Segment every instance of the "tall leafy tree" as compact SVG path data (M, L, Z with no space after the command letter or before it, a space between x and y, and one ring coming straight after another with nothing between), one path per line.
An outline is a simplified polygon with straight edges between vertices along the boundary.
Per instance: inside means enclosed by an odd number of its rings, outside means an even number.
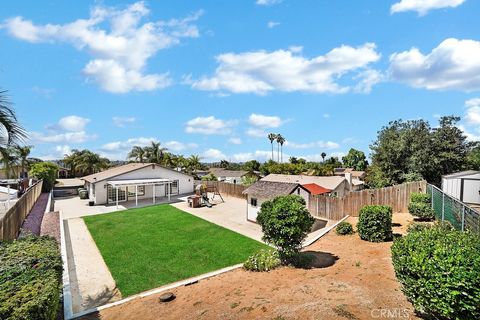
M107 168L109 165L109 160L100 156L99 154L92 152L88 150L83 150L81 155L78 161L77 168L87 174L92 174L100 171Z
M352 168L355 170L362 171L366 170L367 164L368 166L368 162L364 153L364 152L351 148L348 153L347 155L342 158L343 164L343 166L348 168Z
M133 146L131 151L128 153L128 157L129 159L133 159L138 162L143 163L145 159L146 154L145 149L139 146Z
M162 147L160 142L156 142L152 141L150 146L145 147L143 150L145 151L145 155L149 162L160 164L162 163L163 157L167 149Z

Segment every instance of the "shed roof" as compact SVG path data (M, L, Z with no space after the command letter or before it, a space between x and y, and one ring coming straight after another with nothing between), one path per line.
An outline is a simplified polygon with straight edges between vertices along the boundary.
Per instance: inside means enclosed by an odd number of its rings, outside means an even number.
M476 174L480 174L480 171L471 170L467 170L467 171L458 172L442 176L444 177L442 178L454 178L471 175Z
M243 194L247 194L253 196L265 199L270 199L278 196L291 194L298 186L298 183L294 183L276 182L259 180L250 186L250 187L243 191Z
M242 170L228 170L221 168L210 168L209 171L218 177L238 177L238 178L242 177L248 173L248 171Z
M310 194L315 195L319 195L328 193L332 191L332 190L325 188L314 183L311 183L307 184L303 184L302 187L307 190Z
M346 181L345 177L339 176L316 176L296 175L274 174L270 174L260 180L263 181L280 182L291 183L295 183L303 185L305 184L309 184L313 183L318 185L327 189L334 190L344 181Z

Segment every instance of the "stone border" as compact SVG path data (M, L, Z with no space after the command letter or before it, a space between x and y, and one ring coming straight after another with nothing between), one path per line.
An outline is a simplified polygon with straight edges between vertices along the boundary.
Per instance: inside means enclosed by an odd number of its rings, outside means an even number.
M318 240L323 236L334 228L341 222L342 222L347 219L350 215L347 215L338 221L334 224L327 228L321 232L313 239L309 241L302 245L302 248L304 248L312 244Z
M68 259L66 247L66 243L64 223L62 211L59 211L60 236L61 242L60 240L61 248L61 254L63 265L62 284L63 282L63 299L64 319L70 319L74 318L73 311L72 299L70 282L69 273Z

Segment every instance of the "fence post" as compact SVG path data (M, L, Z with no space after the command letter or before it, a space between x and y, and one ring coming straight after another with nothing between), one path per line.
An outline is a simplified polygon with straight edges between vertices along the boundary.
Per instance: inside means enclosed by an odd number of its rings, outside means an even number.
M442 192L442 222L444 221L444 217L445 205L445 193Z
M465 221L465 205L462 205L462 220L461 229L462 233L464 231Z

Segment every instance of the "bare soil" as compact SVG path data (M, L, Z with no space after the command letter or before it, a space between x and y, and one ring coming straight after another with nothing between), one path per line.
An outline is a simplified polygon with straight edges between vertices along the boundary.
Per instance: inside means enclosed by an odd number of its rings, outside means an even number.
M371 243L361 240L357 234L349 236L337 236L333 230L305 250L316 256L312 269L302 269L285 267L266 273L249 272L239 269L201 281L196 284L171 290L176 296L175 300L165 303L159 303L159 294L133 300L127 303L84 317L85 319L258 319L416 319L412 305L405 298L396 279L391 261L390 247L392 243ZM394 214L394 233L404 233L408 225L414 219L408 214ZM347 220L355 225L358 219L351 217Z

